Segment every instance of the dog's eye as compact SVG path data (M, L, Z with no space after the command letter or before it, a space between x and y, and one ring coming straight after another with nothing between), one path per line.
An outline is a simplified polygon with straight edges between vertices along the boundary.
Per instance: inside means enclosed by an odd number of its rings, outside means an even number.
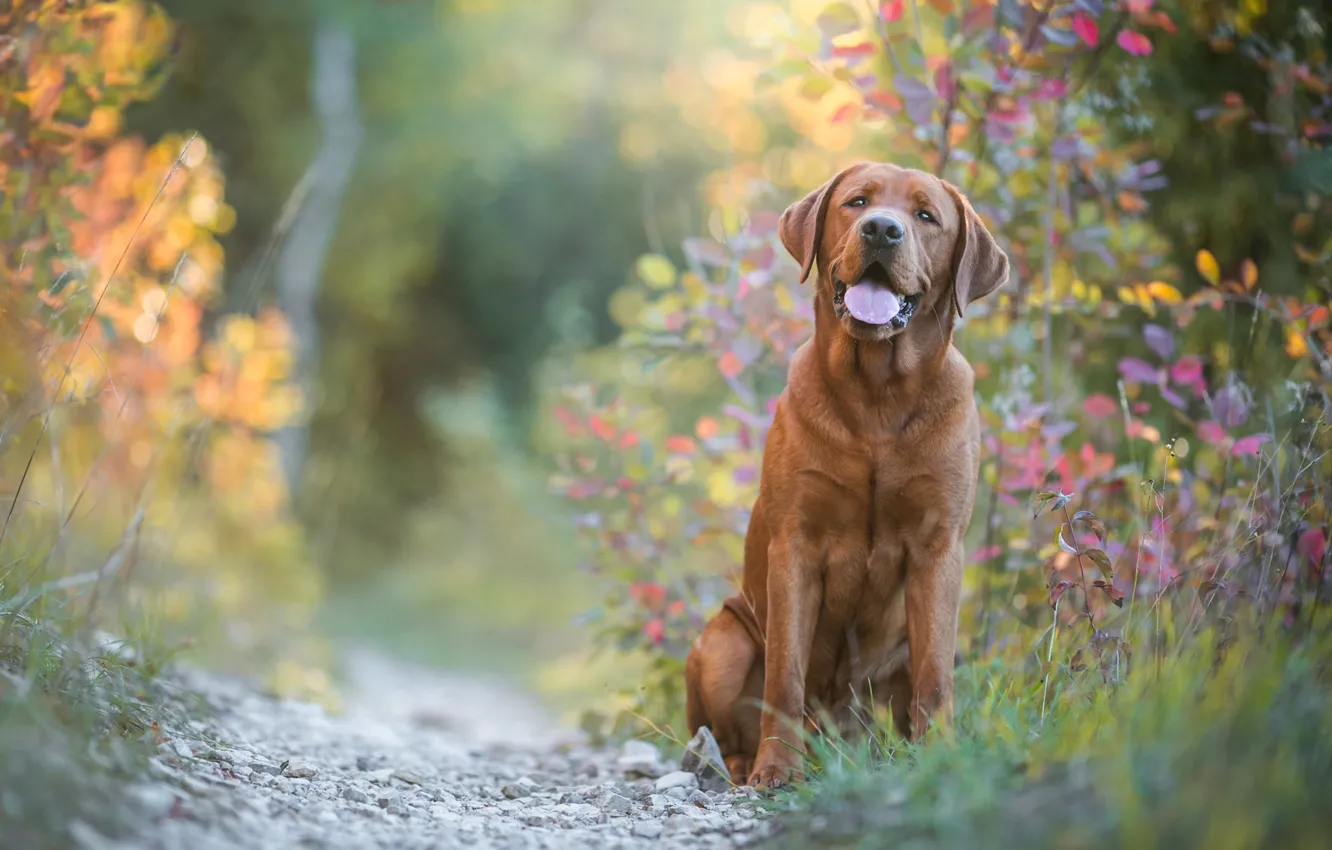
M932 223L936 222L936 218L930 211L923 209L916 211L916 217L921 220L927 222Z
M846 202L845 206L850 207L862 207L866 205L867 199L862 196L858 196Z

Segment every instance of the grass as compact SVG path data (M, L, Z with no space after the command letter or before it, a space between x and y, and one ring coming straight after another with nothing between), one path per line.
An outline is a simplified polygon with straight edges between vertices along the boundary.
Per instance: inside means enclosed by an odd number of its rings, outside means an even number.
M90 829L103 836L122 836L133 821L133 808L124 794L128 785L147 771L147 758L155 747L162 727L180 722L187 705L158 678L165 656L144 657L142 642L112 642L91 628L95 620L86 607L87 598L53 593L9 592L9 586L0 585L0 833L4 846L30 848L65 847Z
M1052 688L1051 708L1041 717L1042 683L1024 671L997 661L959 669L956 726L918 747L900 744L885 727L857 743L825 739L814 744L812 781L782 800L776 847L877 848L1104 848L1324 848L1332 831L1332 644L1327 629L1319 637L1293 642L1281 636L1232 644L1222 652L1207 634L1161 667L1160 677L1144 664L1117 687L1107 687L1093 674L1064 678Z

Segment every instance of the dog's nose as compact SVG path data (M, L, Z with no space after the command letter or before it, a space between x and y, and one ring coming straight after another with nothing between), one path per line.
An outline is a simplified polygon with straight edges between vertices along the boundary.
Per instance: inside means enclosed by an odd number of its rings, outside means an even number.
M900 244L903 240L905 233L903 226L900 221L891 216L883 214L876 214L865 219L861 225L861 231L867 242L875 246L890 246Z

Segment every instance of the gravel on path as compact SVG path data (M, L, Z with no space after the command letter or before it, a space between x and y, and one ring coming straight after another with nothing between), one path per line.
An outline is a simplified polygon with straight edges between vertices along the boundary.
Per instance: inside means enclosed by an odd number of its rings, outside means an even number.
M528 696L503 683L426 671L364 651L351 654L345 711L334 715L311 703L274 699L243 681L191 671L180 673L182 686L203 696L216 712L207 722L167 738L152 763L152 778L128 789L144 814L138 836L113 842L85 829L76 831L86 850L206 850L318 848L608 848L673 847L692 849L741 847L761 840L768 826L752 789L701 790L697 776L665 762L656 747L635 740L617 748L596 748L557 722Z

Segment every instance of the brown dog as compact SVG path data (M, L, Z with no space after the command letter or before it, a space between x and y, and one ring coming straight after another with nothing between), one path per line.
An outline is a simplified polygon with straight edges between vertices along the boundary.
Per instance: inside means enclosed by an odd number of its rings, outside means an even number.
M979 466L980 420L973 396L973 371L952 343L953 326L967 304L998 289L1008 278L1009 261L959 190L931 175L886 164L863 163L850 167L785 211L780 223L782 243L802 266L802 282L818 260L814 335L795 354L768 439L759 490L746 538L742 595L730 598L694 644L686 665L688 722L692 735L702 724L711 727L734 780L771 788L799 778L809 709L823 708L842 724L861 702L890 702L896 727L913 740L920 740L935 710L951 720L953 667L963 566L963 538L972 515Z

